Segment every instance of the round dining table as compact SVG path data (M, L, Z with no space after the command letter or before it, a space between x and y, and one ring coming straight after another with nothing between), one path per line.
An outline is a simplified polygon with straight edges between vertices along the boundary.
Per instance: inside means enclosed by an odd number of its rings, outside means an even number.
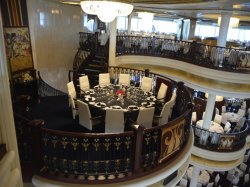
M85 91L81 94L81 99L85 102L94 107L104 110L108 108L117 109L123 109L124 112L127 112L139 110L141 108L155 107L156 98L153 94L152 92L145 92L138 87L127 87L119 85L112 85L112 84L105 87L102 87L96 86L92 89Z

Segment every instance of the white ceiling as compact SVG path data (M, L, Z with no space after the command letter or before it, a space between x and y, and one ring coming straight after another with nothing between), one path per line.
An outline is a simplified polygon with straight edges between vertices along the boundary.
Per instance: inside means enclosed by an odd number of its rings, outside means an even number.
M206 0L206 2L198 3L192 3L192 0L186 1L186 3L176 4L168 4L171 2L178 2L178 0L171 0L167 1L159 0L157 4L153 3L156 1L138 0L133 0L134 12L139 11L137 10L144 11L150 11L156 13L156 15L163 17L176 18L191 18L203 20L207 20L216 21L219 16L224 12L231 13L235 17L239 17L241 22L250 22L250 0ZM80 0L55 0L53 1L67 2L71 2L80 3ZM184 2L183 0L179 0L179 2Z

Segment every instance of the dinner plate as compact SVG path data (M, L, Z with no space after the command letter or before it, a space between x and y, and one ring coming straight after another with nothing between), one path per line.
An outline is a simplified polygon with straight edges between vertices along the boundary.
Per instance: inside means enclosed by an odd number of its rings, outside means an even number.
M148 102L150 103L146 102L142 102L141 105L144 107L151 107L156 103L154 102Z
M111 106L112 109L122 109L122 107L120 106Z
M153 93L151 92L144 92L144 95L149 96L153 95Z
M88 101L95 101L97 99L93 97L85 97L85 100Z
M156 101L156 100L155 96L150 96L152 97L147 97L147 100L150 101Z
M97 107L102 107L100 108L106 107L106 104L102 102L98 102L94 105Z
M132 110L139 110L139 107L135 105L131 105L127 107L129 108L127 109Z

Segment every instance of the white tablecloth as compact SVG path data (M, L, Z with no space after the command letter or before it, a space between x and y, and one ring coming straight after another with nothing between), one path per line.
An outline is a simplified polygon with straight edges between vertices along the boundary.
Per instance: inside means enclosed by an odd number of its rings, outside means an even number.
M240 118L240 116L238 114L230 112L228 112L224 114L226 117L227 121L234 122L238 122Z
M209 131L213 132L222 133L224 132L223 127L217 123L213 121L212 120L210 126ZM196 122L196 125L201 128L202 128L203 124L203 120L200 120Z
M208 172L206 170L202 170L200 173L198 180L198 182L202 184L202 185L206 185L209 181L210 180L210 176ZM187 171L187 174L189 181L192 177L193 167L189 167Z

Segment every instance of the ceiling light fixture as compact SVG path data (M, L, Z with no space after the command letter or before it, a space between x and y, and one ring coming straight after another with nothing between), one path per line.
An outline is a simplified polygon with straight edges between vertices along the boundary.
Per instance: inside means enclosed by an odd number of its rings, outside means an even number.
M230 19L229 26L232 27L238 27L239 25L239 18L231 17ZM221 24L221 17L218 17L218 26L222 25Z
M102 0L104 1L98 0L84 0L86 1L81 1L81 3L80 4L83 11L88 14L95 15L103 22L111 22L118 16L127 16L131 13L133 9L133 5L125 3L114 1L110 1Z

